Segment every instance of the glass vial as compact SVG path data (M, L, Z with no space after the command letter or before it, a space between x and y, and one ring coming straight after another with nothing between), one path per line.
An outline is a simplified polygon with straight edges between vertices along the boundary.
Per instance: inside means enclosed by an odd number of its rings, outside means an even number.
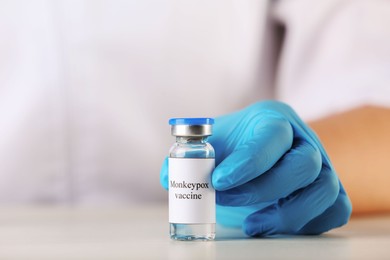
M215 202L215 192L211 182L211 174L215 166L215 153L213 148L207 141L207 137L212 135L212 126L215 121L211 118L174 118L169 120L172 135L176 137L176 141L171 148L169 154L169 210L170 236L172 239L189 241L196 240L213 240L215 237L215 225L216 221Z

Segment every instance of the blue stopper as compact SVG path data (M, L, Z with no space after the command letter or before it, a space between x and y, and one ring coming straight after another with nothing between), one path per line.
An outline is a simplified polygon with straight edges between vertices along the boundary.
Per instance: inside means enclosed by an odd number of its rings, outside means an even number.
M169 125L213 125L214 123L214 119L212 118L171 118L169 121Z

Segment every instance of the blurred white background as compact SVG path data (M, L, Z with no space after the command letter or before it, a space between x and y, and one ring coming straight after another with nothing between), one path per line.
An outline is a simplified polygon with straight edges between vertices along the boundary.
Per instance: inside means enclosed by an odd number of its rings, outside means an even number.
M272 97L268 87L259 87L261 76L260 61L266 2L260 1L169 1L152 0L138 1L61 1L1 1L0 11L0 204L34 203L111 204L166 200L166 194L159 184L159 172L162 161L173 141L167 121L170 117L185 116L214 116L233 111L261 98Z

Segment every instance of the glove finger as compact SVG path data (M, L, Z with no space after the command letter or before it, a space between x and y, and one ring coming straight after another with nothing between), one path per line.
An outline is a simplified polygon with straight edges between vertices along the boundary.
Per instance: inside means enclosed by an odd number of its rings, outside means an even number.
M251 236L268 236L278 234L295 234L314 218L322 214L327 209L334 204L338 196L340 189L339 183L336 175L327 167L324 166L317 180L307 187L292 194L285 199L281 199L278 203L257 212L249 216L245 221L243 227L245 233Z
M323 233L346 224L351 216L352 210L352 206L350 201L346 193L342 187L335 203L322 214L312 220L302 228L302 229L298 231L298 234L309 235L315 235Z
M271 101L259 102L251 106L258 107L257 109L266 109L276 111L281 114L285 115L289 119L292 126L294 130L294 137L301 138L306 140L312 144L313 146L317 146L322 152L322 157L323 164L327 165L328 167L332 168L332 165L328 156L319 139L314 131L310 129L307 125L292 108L288 105L284 103L270 100Z
M254 135L247 141L240 145L217 166L212 175L212 183L216 190L226 190L243 184L257 177L272 167L283 155L287 151L291 148L293 137L292 127L286 119L279 116L268 116L259 122L251 131Z
M164 189L168 190L168 157L165 158L160 171L160 183Z
M272 203L261 203L255 205L239 207L229 207L218 205L216 205L216 213L217 223L223 226L230 227L234 227L238 228L242 227L242 225L247 216L266 207L270 205Z
M230 206L239 206L250 205L262 202L278 200L287 196L297 190L307 186L317 178L321 170L322 165L321 154L319 150L304 140L299 139L294 142L293 148L287 152L275 166L262 175L253 180L242 185L228 190L217 193L217 203L221 205Z

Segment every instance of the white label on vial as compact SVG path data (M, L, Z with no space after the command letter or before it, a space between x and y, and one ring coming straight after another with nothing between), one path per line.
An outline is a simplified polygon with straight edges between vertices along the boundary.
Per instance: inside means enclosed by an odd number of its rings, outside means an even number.
M215 166L215 162L214 158L169 158L169 222L172 223L193 224L210 223L216 223L215 196L215 191L211 183L211 174Z

